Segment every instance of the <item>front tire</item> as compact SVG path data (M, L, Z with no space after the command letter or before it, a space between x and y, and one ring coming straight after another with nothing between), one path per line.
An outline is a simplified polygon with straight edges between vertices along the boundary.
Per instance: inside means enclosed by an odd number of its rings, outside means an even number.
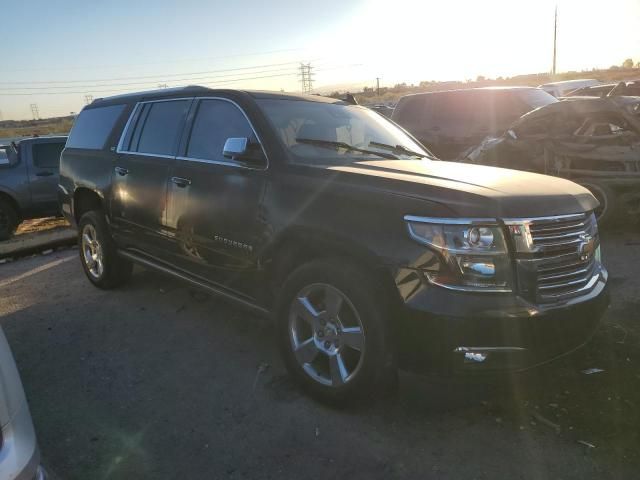
M9 239L15 231L19 223L18 214L10 203L5 198L0 198L0 241Z
M286 366L293 379L305 390L319 400L337 404L344 404L371 394L376 390L380 393L393 383L388 381L397 374L391 351L384 294L362 271L347 262L326 259L311 262L300 267L291 274L284 283L277 304L276 314L277 330L280 350Z
M118 256L116 246L112 238L103 213L98 211L90 211L82 215L78 228L78 243L82 265L88 279L97 287L103 289L110 289L115 288L127 282L131 276L133 267L132 263Z

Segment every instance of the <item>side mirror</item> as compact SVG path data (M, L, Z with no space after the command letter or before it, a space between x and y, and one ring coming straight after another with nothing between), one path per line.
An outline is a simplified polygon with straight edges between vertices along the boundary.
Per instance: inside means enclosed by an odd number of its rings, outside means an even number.
M223 149L223 156L226 158L235 159L242 156L247 153L248 146L249 142L248 138L244 137L239 137L237 138L228 138L225 142Z

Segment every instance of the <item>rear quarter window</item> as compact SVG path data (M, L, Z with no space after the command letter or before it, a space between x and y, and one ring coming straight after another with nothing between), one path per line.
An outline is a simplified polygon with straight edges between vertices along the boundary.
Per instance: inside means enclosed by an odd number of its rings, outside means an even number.
M99 150L103 149L110 134L116 122L122 113L126 105L125 104L86 109L81 112L75 122L68 139L66 146L69 148L78 148Z

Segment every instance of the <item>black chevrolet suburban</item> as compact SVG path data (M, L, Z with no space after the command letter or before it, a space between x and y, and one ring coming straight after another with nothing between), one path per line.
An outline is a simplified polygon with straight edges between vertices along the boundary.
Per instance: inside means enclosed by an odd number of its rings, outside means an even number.
M99 288L115 288L128 280L134 263L174 276L274 319L275 332L286 366L296 381L317 397L340 402L381 391L394 381L397 368L445 374L527 368L551 360L584 344L594 331L608 302L606 271L601 262L598 232L593 212L598 203L586 189L564 179L485 166L450 163L431 159L421 144L395 124L369 109L334 99L290 94L210 89L194 86L99 99L83 109L76 121L61 158L60 199L64 214L78 226L80 258L88 279Z

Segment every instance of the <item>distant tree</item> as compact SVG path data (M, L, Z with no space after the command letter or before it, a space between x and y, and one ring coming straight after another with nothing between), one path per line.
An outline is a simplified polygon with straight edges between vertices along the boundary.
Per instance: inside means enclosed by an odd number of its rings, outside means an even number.
M609 69L610 70L619 70L620 68L620 67L616 65L612 65Z
M476 82L483 82L487 79L482 75L478 75L476 79Z
M632 58L628 58L626 59L625 59L622 65L622 68L628 69L633 68L634 64L633 60Z

